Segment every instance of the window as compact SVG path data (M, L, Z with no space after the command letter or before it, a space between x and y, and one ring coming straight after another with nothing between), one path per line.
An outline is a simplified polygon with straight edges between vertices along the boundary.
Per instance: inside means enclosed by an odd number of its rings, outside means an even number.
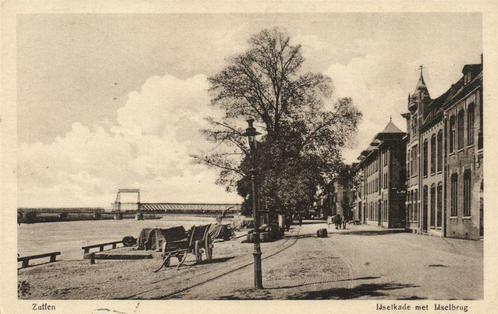
M434 185L432 185L430 191L430 209L431 213L430 220L430 227L433 228L435 227L436 215L436 211L435 204L436 206L435 200L436 194L436 190Z
M437 220L436 225L437 227L441 227L442 225L442 218L443 220L442 213L442 203L443 205L442 198L442 187L443 189L442 183L439 183L437 187Z
M414 172L413 175L418 175L418 170L419 165L418 158L418 145L415 145L413 149L414 168Z
M457 209L458 204L457 203L458 199L457 186L458 180L458 176L455 172L451 177L451 216L456 217L458 214L458 207Z
M384 165L385 167L388 163L388 151L385 151L384 156Z
M450 121L449 140L449 150L451 154L454 150L455 142L455 116L451 116Z
M424 140L423 147L423 175L426 176L427 176L428 170L428 141L426 140Z
M475 118L474 113L474 105L473 103L468 107L467 116L467 144L470 145L474 143L474 122Z
M466 216L471 216L471 171L469 170L465 170L464 175L464 191L463 195L464 199L463 215Z
M407 178L410 178L410 175L412 171L411 166L412 166L411 159L411 150L408 149L407 156Z
M388 177L386 172L384 175L384 189L387 189L388 185L388 179L387 179Z
M458 149L463 148L464 144L464 111L463 109L458 112L457 124L458 130Z
M438 133L437 138L437 172L442 171L443 153L443 138L441 129Z
M431 170L431 174L434 174L436 170L436 136L434 135L432 135L431 140L431 162L430 166Z

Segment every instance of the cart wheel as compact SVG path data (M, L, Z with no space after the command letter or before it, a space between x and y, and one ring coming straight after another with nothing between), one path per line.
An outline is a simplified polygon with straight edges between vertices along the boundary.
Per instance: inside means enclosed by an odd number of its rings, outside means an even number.
M164 262L164 267L169 267L170 265L170 257L167 257L165 261Z
M208 235L205 240L205 247L206 259L209 263L212 259L213 247L212 240L210 235Z
M195 240L194 253L194 254L196 258L196 263L200 263L202 260L202 254L200 246L198 239L196 242Z

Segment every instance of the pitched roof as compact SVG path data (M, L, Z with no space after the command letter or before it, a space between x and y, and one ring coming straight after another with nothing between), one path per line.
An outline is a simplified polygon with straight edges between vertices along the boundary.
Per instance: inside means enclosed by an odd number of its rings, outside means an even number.
M400 130L392 121L392 118L390 120L382 131L376 134L372 141L367 149L363 150L358 158L360 164L370 156L372 152L377 151L378 147L383 145L386 141L397 140L401 139L406 133Z
M421 68L420 72L420 76L415 88L415 91L413 92L412 97L417 97L419 91L423 92L423 94L427 94L429 97L429 92L427 87L425 83L425 81L423 77L422 68Z
M449 106L461 97L480 84L479 78L482 73L482 64L466 64L464 67L462 72L471 71L475 77L471 83L464 84L464 78L462 77L445 92L442 95L431 101L424 113L424 119L420 128L424 130L430 127L442 118L444 108Z
M416 85L415 91L416 91L420 89L427 89L426 85L424 80L422 70L420 73L420 76L418 81Z
M392 122L392 119L390 119L390 120L382 132L379 133L406 133L402 131Z

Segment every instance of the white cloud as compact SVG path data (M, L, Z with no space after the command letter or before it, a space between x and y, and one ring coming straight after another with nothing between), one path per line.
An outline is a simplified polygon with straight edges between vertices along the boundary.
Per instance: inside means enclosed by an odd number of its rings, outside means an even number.
M189 155L210 147L198 131L205 126L204 117L209 114L214 115L220 114L208 105L207 82L205 75L199 75L183 80L167 75L150 77L139 90L129 93L127 103L117 111L117 123L110 126L107 130L100 126L89 127L75 122L71 130L51 143L20 144L19 157L19 206L108 206L112 202L117 188L130 187L142 188L144 201L183 201L210 202L239 201L238 196L225 193L223 188L214 184L216 172L203 166L193 164Z
M388 123L391 116L394 122L402 131L405 126L403 119L400 115L405 110L406 106L404 99L406 91L395 85L383 85L379 83L386 80L379 80L372 74L379 73L384 73L383 68L384 64L380 58L374 55L363 58L354 58L349 64L345 65L339 63L331 65L326 73L333 78L335 89L336 97L352 97L353 101L363 115L356 138L352 139L350 143L352 147L344 151L344 157L347 162L355 161L359 154L359 152L367 147L375 134L380 131Z
M315 35L297 35L292 38L292 44L300 44L302 48L302 53L304 57L308 59L314 55L320 53L326 53L331 54L336 52L336 49L328 42L323 40Z

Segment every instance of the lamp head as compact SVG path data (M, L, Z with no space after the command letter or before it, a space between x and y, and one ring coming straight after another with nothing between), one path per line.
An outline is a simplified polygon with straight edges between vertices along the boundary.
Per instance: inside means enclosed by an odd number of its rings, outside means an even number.
M253 125L254 121L254 119L252 118L250 118L246 120L248 123L248 127L246 128L246 132L242 135L247 136L249 144L251 147L255 147L256 139L256 135L258 135L261 133L258 133Z

